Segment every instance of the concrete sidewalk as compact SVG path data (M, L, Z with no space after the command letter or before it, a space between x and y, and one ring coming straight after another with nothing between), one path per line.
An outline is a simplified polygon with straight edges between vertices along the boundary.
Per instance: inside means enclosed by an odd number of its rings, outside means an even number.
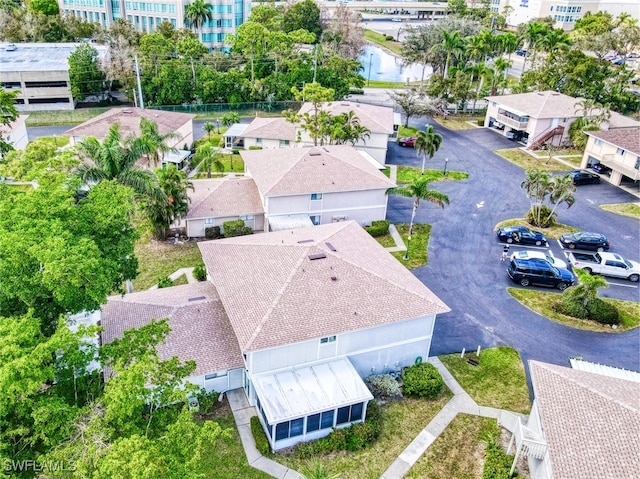
M458 413L462 413L498 419L502 410L494 408L479 406L461 387L437 357L430 357L427 361L436 367L443 378L446 385L453 392L454 396L436 416L425 427L382 475L380 479L399 479L405 476L413 466L446 428Z
M173 282L181 276L185 274L188 284L198 282L193 275L194 267L188 268L181 268L172 273L169 277ZM148 289L156 289L158 288L157 284Z

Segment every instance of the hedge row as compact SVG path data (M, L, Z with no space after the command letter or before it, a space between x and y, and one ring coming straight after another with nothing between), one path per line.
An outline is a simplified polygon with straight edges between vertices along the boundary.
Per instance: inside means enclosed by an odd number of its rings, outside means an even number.
M372 225L364 228L371 236L375 237L382 236L388 233L390 224L388 220L380 220L376 221L372 221Z

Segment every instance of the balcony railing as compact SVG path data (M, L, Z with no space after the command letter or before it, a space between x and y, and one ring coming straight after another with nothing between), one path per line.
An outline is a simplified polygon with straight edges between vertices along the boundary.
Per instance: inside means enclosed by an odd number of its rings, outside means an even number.
M538 435L535 431L523 425L520 417L512 413L502 412L499 418L499 423L513 434L506 454L511 454L511 449L515 441L516 449L516 454L511 469L511 474L513 473L517 459L521 456L534 458L540 460L544 459L547 449L547 445L543 438Z
M522 122L518 120L512 118L503 114L498 113L496 119L498 121L508 126L517 130L526 130L529 121Z

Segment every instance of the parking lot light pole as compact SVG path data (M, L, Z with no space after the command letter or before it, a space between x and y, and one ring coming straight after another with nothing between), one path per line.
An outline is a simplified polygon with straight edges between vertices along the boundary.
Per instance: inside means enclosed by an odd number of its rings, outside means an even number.
M411 235L409 235L407 239L408 239L407 244L407 248L405 254L403 258L405 261L409 260L409 250L411 238Z
M447 174L447 170L448 160L449 162L448 158L445 158L445 163L443 172L443 176L446 176Z
M370 79L371 73L372 61L373 53L370 54L369 67L368 73L367 86L371 85L370 84Z

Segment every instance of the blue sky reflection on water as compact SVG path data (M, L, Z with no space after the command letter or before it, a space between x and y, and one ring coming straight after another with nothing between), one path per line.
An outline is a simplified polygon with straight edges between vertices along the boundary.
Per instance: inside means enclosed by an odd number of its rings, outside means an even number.
M418 64L412 64L403 68L401 59L390 54L378 47L371 45L366 45L363 54L358 58L365 69L360 74L367 80L369 77L369 66L371 63L371 73L370 80L375 80L395 82L406 82L407 78L411 81L420 81L422 73L422 66ZM427 66L425 73L425 79L428 78L431 72L431 67Z

